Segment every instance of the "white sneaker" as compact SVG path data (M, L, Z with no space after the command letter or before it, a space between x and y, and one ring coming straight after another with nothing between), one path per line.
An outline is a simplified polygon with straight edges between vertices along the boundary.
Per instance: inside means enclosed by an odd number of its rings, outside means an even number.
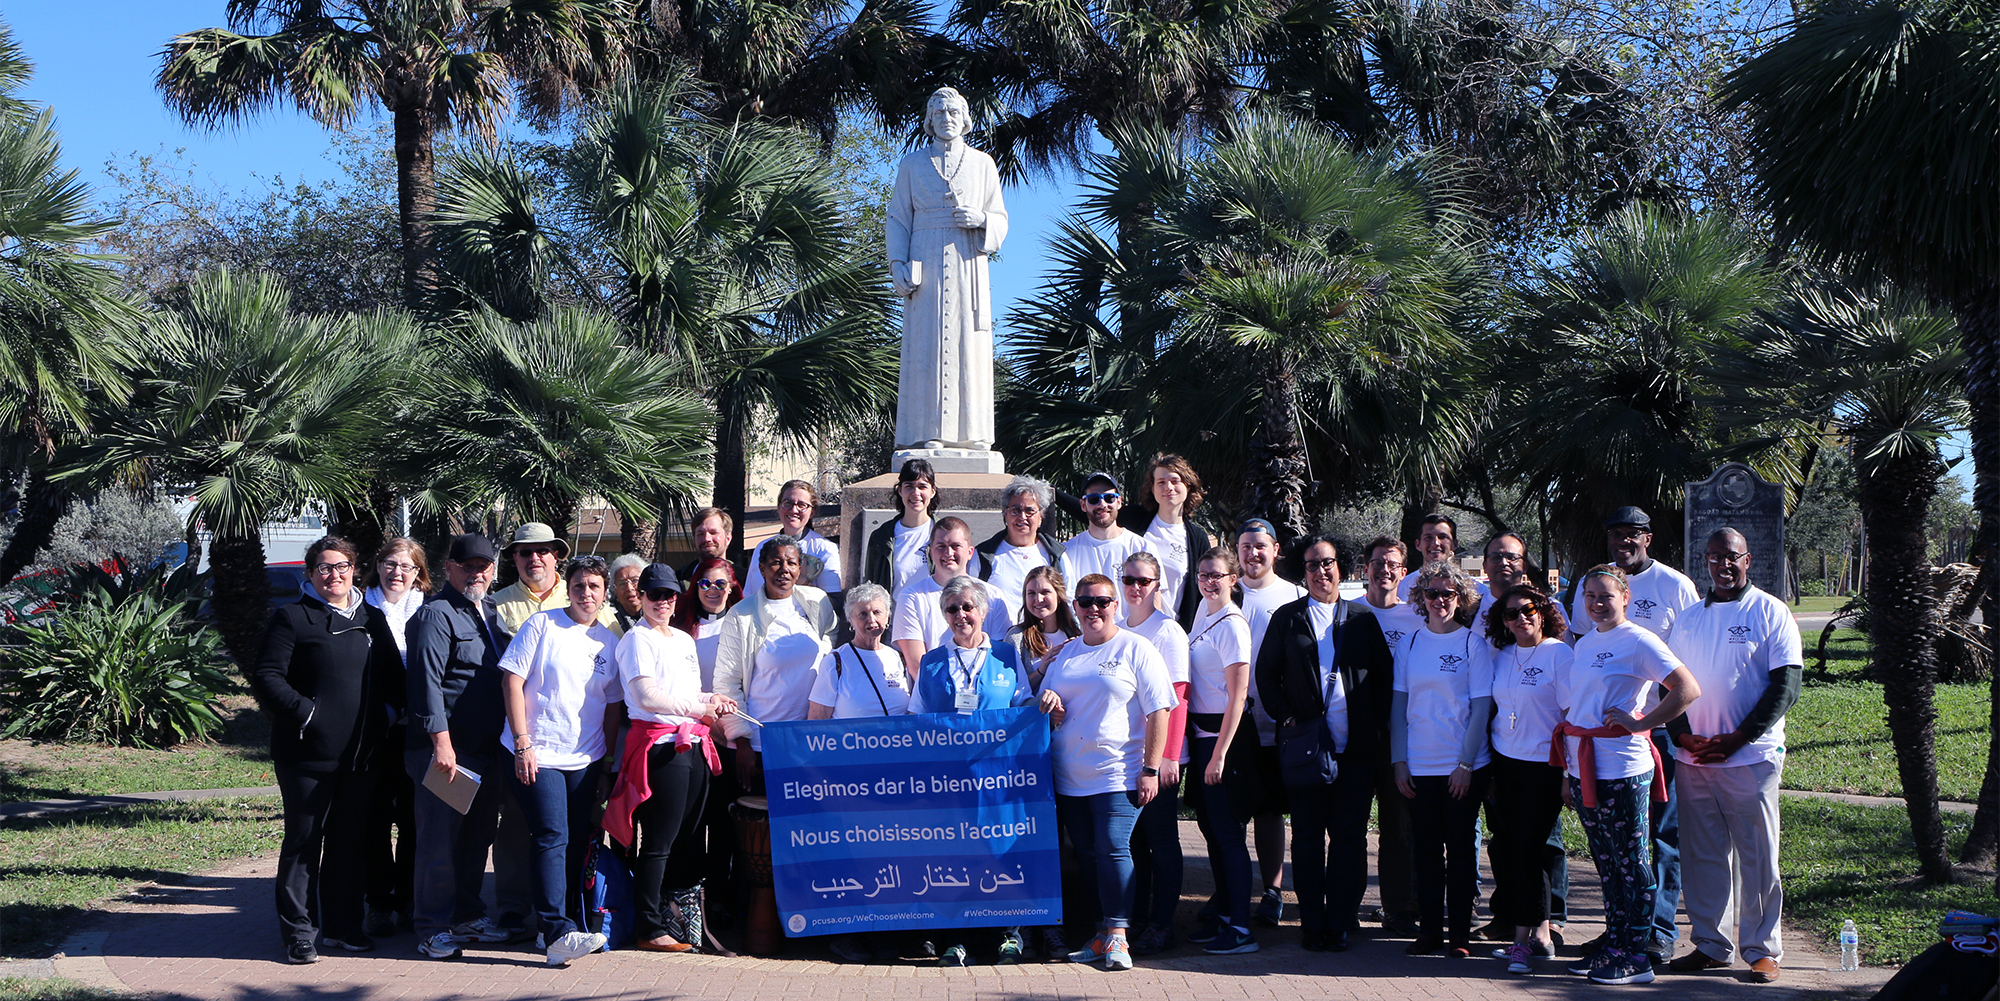
M497 925L489 917L483 917L454 926L451 933L456 939L462 942L505 943L511 937L511 933Z
M562 966L578 958L595 953L604 947L608 940L604 934L573 931L561 936L548 948L546 958L548 966Z
M460 955L461 951L457 938L450 932L439 932L419 943L418 950L425 956L435 959L447 959Z

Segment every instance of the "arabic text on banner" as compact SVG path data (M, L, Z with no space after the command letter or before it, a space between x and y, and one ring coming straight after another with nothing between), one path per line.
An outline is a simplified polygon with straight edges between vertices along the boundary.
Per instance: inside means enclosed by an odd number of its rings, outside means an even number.
M770 724L763 733L776 899L786 934L797 937L883 929L1048 925L1061 922L1060 879L1048 724L1037 708Z

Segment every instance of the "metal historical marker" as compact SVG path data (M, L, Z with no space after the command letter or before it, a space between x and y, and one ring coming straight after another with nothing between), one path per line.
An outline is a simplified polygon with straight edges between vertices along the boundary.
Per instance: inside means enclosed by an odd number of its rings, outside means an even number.
M1750 572L1752 584L1783 600L1792 601L1785 543L1785 487L1766 480L1746 464L1732 462L1720 466L1707 480L1685 483L1685 572L1704 593L1711 584L1705 562L1707 537L1719 528L1734 528L1746 538L1752 557Z

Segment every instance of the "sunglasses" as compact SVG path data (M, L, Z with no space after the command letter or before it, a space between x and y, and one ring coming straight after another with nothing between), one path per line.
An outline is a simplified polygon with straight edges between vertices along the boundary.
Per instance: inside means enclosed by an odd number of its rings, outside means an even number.
M1081 498L1085 503L1094 504L1109 504L1119 499L1121 495L1116 491L1104 491L1106 492L1087 493Z
M1448 599L1455 600L1459 597L1458 592L1454 589L1425 589L1423 593L1427 599L1434 600L1441 600Z
M1511 606L1503 611L1503 621L1508 621L1539 616L1538 610L1532 605Z
M977 611L977 605L970 603L955 603L957 604L946 605L943 609L946 614L959 614Z
M709 579L705 579L696 581L696 586L702 590L707 590L718 591L725 590L730 586L731 582L727 580Z
M1079 596L1074 599L1076 605L1082 609L1100 610L1107 608L1113 604L1115 599L1108 596Z
M671 600L677 597L678 593L670 589L660 588L648 590L645 594L645 598L650 601L658 602Z
M1159 578L1142 577L1127 575L1121 578L1123 585L1129 587L1150 587L1158 583Z

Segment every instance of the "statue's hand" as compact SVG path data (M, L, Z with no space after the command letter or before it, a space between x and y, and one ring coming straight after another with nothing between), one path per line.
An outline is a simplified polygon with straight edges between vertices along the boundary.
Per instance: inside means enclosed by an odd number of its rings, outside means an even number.
M891 263L890 269L893 288L898 295L908 299L916 294L919 283L911 277L911 270L907 262L896 261Z
M978 209L968 208L959 208L954 211L954 221L957 226L972 229L983 228L986 224L986 216L984 212Z

